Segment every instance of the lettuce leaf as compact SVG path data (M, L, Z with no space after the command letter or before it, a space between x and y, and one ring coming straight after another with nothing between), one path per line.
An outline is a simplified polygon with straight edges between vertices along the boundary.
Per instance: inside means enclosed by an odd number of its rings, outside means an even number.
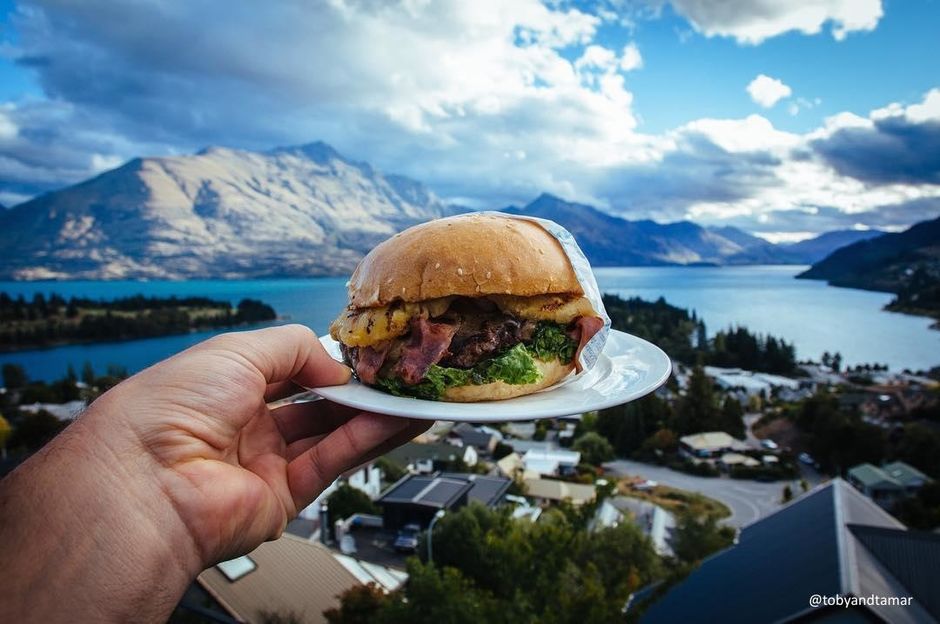
M407 396L436 401L448 388L473 384L478 385L499 381L514 385L533 383L540 379L541 375L531 355L524 345L520 343L499 356L481 362L471 369L462 369L432 365L423 380L417 384L411 385L405 384L401 379L383 378L377 379L376 386L396 396Z
M563 364L567 364L572 360L579 344L569 336L564 325L550 322L539 322L530 344L530 349L538 360L551 361L557 358Z

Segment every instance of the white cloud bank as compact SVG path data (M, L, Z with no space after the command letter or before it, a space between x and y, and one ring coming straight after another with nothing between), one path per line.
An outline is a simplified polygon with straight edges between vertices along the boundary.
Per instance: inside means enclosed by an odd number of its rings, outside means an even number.
M759 114L742 119L701 119L657 136L639 131L628 74L642 66L643 59L634 43L615 51L596 42L600 18L575 9L547 7L536 0L464 2L460 1L376 3L354 0L321 3L270 3L249 8L213 0L175 5L172 11L150 3L119 4L104 0L64 3L33 2L14 17L18 38L10 49L35 70L49 99L6 103L0 111L0 183L9 197L27 196L89 176L119 158L193 150L213 143L259 149L323 139L350 156L428 183L438 194L491 209L526 201L545 191L637 218L694 219L776 232L806 232L858 223L879 226L909 223L938 210L940 167L910 137L931 139L940 97L932 91L921 104L890 106L869 116L839 115L815 132L803 135L781 132ZM873 170L844 147L853 141L868 145L872 154L889 144L905 168ZM802 22L774 2L758 31L769 34ZM869 22L852 18L836 3L810 3L825 6L825 19L847 32ZM730 1L746 24L758 24L756 12ZM698 24L719 24L694 2Z
M646 0L655 5L670 4L677 13L687 19L696 31L709 37L718 36L731 37L744 44L758 44L769 38L793 31L809 34L819 34L826 25L830 25L832 37L840 41L853 32L871 31L875 28L883 15L882 0Z
M792 92L790 87L778 79L770 77L764 74L760 74L747 85L746 90L754 102L766 108L772 107L780 100L790 96Z

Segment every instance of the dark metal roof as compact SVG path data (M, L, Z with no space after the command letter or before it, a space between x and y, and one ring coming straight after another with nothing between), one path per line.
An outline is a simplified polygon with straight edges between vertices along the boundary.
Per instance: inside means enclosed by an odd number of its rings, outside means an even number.
M511 480L507 478L496 476L489 476L473 474L449 473L441 473L442 477L466 479L472 484L472 488L468 493L468 501L476 501L487 506L492 506L499 503L511 484Z
M645 624L691 621L722 622L726 624L788 621L811 613L807 600L812 594L866 596L870 595L903 596L914 595L914 587L907 586L873 555L849 527L855 525L880 529L905 537L911 535L900 523L841 479L835 479L742 530L737 544L705 560L700 567L648 608L641 621ZM912 624L934 621L915 598L914 605L871 607L872 611L887 621ZM935 572L931 578L935 586L940 576ZM909 566L908 559L899 566Z
M909 592L911 596L936 618L940 621L940 534L922 531L902 530L851 524L848 527L852 533L864 546Z
M381 503L413 504L446 509L451 507L465 493L468 501L476 501L489 506L497 504L510 486L511 481L505 478L461 473L438 473L431 475L407 475L393 485L376 501Z

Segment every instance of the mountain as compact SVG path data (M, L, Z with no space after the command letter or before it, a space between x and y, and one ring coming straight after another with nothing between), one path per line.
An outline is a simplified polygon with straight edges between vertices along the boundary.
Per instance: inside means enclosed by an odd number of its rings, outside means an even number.
M510 206L505 212L549 219L558 222L573 234L591 262L596 266L699 264L725 264L751 249L774 245L733 228L707 229L688 221L660 224L650 220L632 221L613 216L587 205L568 202L548 194L544 194L523 208Z
M925 315L940 318L940 217L932 220L918 223L904 232L885 234L876 238L858 242L837 250L797 277L826 280L833 285L891 292L898 296L886 307L891 310Z
M454 212L423 185L402 176L382 174L366 163L351 161L323 142L258 152L212 147L194 155L136 159L87 181L28 201L0 214L0 277L20 279L77 279L150 278L154 279L231 278L284 275L333 275L349 273L365 252L382 240L408 226Z
M857 242L837 250L801 274L800 278L828 280L832 285L896 292L900 284L918 268L929 269L935 265L940 270L940 217L919 223L902 232L885 234L876 238Z
M821 234L816 237L795 243L780 246L785 252L799 258L801 263L812 264L818 262L838 249L857 242L879 237L886 232L878 230L836 230Z

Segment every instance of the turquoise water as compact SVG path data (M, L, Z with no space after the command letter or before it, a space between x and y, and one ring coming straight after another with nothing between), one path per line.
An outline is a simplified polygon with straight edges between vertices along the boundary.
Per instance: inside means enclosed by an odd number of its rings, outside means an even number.
M651 299L663 296L671 303L696 310L707 324L710 333L737 323L756 331L775 334L795 343L800 358L817 358L825 351L840 351L848 364L871 362L885 363L894 368L924 369L940 364L940 331L929 330L930 319L885 312L880 308L892 298L889 294L830 287L822 282L793 279L803 267L783 266L749 267L653 267L603 268L595 271L602 291ZM29 296L37 292L111 299L141 293L148 295L199 295L236 302L247 296L265 301L291 321L305 324L322 334L345 304L345 277L271 280L159 282L114 281L110 282L0 282L0 291ZM24 365L32 379L54 379L62 376L70 363L78 370L88 360L99 370L112 363L136 371L211 336L215 332L202 332L179 336L123 342L72 346L0 355L0 363L15 362Z

